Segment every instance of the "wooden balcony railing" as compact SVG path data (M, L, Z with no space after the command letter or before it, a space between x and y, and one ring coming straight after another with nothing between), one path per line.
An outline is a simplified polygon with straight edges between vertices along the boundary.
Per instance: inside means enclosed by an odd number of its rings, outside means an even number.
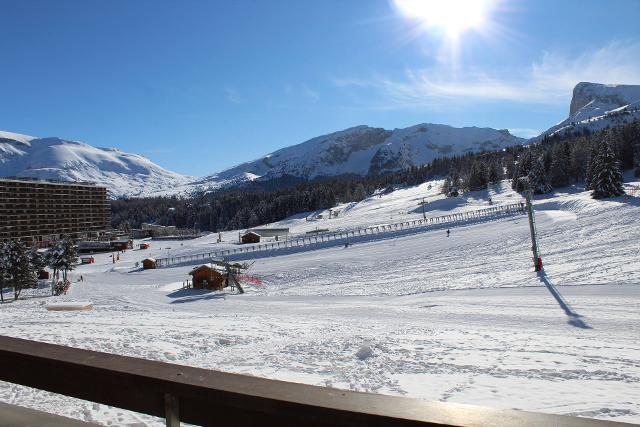
M447 403L431 402L414 399L348 391L273 380L85 350L8 337L0 336L0 380L14 383L164 418L168 426L177 426L181 421L198 425L260 426L281 425L304 426L479 426L510 427L515 426L596 427L632 425L607 421Z

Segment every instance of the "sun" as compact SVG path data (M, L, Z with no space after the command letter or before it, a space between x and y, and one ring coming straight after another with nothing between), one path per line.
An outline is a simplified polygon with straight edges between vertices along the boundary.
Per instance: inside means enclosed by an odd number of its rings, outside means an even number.
M480 30L486 23L487 17L491 4L491 0L393 0L393 2L400 13L409 18L417 20L426 27L432 29L442 31L450 36L455 37L464 32L473 29Z

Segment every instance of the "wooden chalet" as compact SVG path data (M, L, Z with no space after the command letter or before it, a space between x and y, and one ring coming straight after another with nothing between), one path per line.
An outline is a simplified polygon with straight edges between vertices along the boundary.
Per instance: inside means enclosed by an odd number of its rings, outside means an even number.
M118 240L115 240L110 242L111 249L112 248L118 250L122 250L133 249L133 240L129 239L122 239Z
M147 258L142 261L143 269L155 269L156 267L156 260L153 258Z
M195 268L188 274L192 276L192 285L194 289L199 289L222 290L227 284L227 274L209 265L202 265Z
M261 235L256 232L253 231L249 231L247 232L241 236L241 240L242 244L256 243L260 243Z

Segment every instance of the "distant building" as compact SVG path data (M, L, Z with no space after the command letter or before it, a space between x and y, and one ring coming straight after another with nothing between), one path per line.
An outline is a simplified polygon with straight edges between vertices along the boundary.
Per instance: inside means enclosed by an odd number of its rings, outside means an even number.
M157 265L156 260L153 258L147 258L142 261L143 270L144 269L155 269Z
M172 234L176 232L177 228L176 226L165 226L149 223L142 223L141 226L142 230L148 230L152 232L159 233L163 235L168 235Z
M111 248L115 249L116 250L122 250L133 249L133 240L126 238L128 239L122 239L111 241L110 244Z
M83 253L108 252L112 250L112 248L109 241L97 241L91 240L89 241L79 241L77 244L78 248L78 252Z
M255 243L259 243L261 239L261 235L253 231L249 231L242 235L241 236L241 242L244 244Z
M97 237L105 233L109 227L110 209L106 188L87 183L60 182L19 178L11 179L0 179L0 241L21 240L40 246L44 246L64 236L76 238L90 238Z
M264 238L275 237L276 240L280 237L288 236L289 232L289 228L254 228L246 231L249 232L253 232Z
M201 289L222 290L226 284L226 273L208 265L202 265L195 268L188 274L192 276L193 289Z
M137 239L151 237L158 237L173 236L178 234L178 228L175 226L164 226L151 223L142 223L140 229L132 229L132 237Z
M132 238L137 239L141 239L151 237L149 230L137 229L132 229L130 234Z

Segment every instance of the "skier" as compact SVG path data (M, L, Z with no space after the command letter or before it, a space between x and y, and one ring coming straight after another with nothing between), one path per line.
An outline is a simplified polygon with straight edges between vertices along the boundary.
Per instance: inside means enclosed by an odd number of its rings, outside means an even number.
M450 235L450 231L448 228L447 230L446 234L447 232L447 237L451 236Z
M80 279L80 281L83 282L83 277L81 274Z

